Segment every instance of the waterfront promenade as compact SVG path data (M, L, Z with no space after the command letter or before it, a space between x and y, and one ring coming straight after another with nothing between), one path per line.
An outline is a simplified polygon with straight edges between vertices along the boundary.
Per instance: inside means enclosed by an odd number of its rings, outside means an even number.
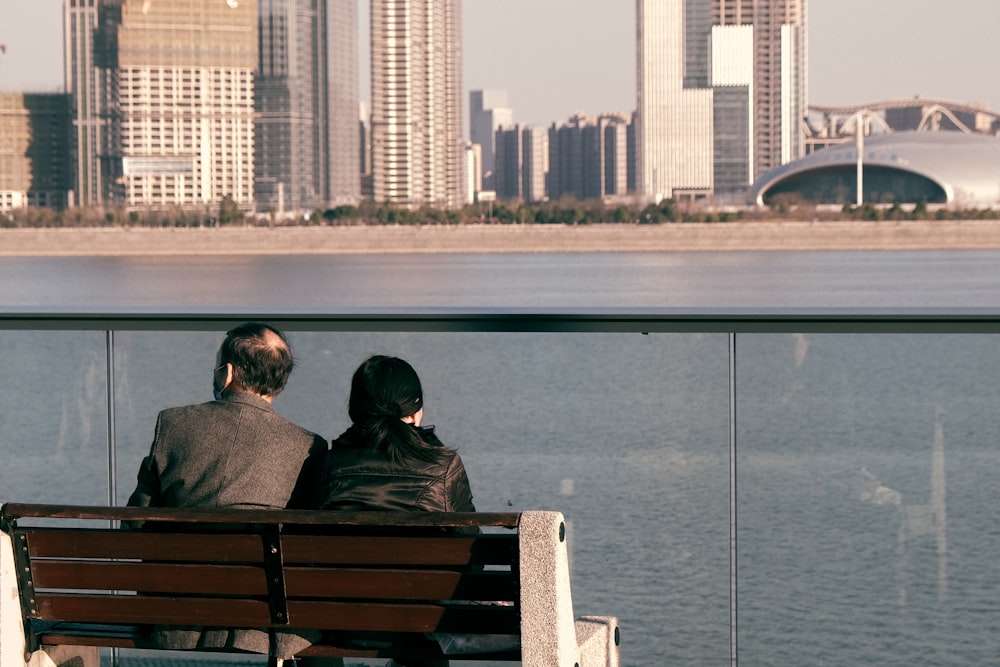
M797 250L935 250L1000 248L1000 220L968 220L960 221L877 221L682 223L651 225L607 224L575 226L555 225L462 225L238 227L210 228L89 228L4 229L0 231L0 256L110 256L151 255L423 253L447 252L462 253L740 251Z

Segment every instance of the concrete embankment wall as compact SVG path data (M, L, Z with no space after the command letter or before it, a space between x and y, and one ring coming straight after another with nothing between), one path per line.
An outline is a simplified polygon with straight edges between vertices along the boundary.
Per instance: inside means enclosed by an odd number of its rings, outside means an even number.
M471 225L449 226L249 227L177 229L111 228L39 229L0 229L0 256L80 256L258 254L428 253L437 252L642 252L695 251L1000 249L1000 220L974 221L814 222L783 222L684 223L656 225Z

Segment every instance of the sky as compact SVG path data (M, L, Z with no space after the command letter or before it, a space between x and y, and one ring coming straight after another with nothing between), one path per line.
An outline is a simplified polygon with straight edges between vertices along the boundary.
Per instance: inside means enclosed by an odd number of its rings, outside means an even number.
M807 0L809 65L808 96L810 104L839 106L918 96L962 103L980 102L1000 112L1000 85L994 73L1000 63L1000 0ZM506 90L515 122L542 125L564 120L576 113L629 112L635 108L635 1L629 0L463 0L463 43L464 83L466 90L489 88ZM0 43L7 47L0 57L0 91L59 91L62 86L62 0L0 0ZM362 99L368 99L367 66L363 67ZM361 24L367 25L367 2L361 0Z

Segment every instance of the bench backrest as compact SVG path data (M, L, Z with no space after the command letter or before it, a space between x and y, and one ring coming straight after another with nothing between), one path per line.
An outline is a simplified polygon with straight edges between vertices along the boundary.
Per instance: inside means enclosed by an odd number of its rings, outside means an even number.
M525 666L571 666L582 664L618 665L618 626L614 616L574 620L564 520L559 512L483 513L362 512L274 510L208 510L65 506L9 503L0 507L0 653L4 661L18 634L27 652L38 648L38 625L52 621L75 623L84 637L103 637L101 646L116 646L113 625L147 624L258 628L309 628L362 637L367 633L397 633L520 634L520 650L496 655L496 659L519 659ZM46 630L45 643L81 645L80 634L59 636ZM118 522L141 523L143 529L117 529Z
M26 619L92 624L170 624L266 628L306 628L346 632L520 634L518 514L437 514L382 512L356 513L253 510L151 510L132 508L92 508L5 504L0 521L12 541L22 610ZM109 521L143 521L141 530L114 529ZM497 601L500 605L469 604L478 601Z

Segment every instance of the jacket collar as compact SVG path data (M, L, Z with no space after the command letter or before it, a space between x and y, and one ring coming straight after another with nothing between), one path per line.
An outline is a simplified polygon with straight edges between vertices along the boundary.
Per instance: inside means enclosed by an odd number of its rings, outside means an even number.
M223 397L223 401L238 403L252 406L262 410L273 411L271 403L257 395L246 392L238 391L230 391Z

